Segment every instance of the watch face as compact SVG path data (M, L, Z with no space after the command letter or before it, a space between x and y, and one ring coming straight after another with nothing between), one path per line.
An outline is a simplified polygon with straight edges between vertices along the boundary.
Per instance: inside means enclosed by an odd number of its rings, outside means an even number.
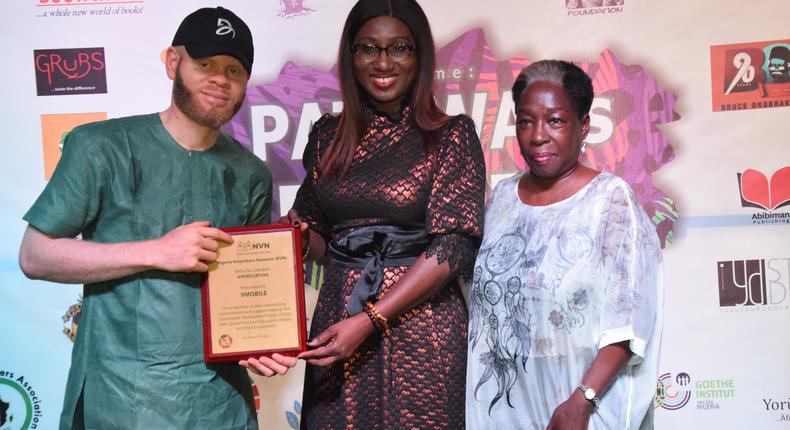
M594 399L595 395L595 391L591 388L588 388L584 390L584 395L587 400L591 400Z

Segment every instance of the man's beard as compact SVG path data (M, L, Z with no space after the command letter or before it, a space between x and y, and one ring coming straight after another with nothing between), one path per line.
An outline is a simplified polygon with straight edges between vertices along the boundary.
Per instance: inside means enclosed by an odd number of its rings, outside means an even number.
M243 95L234 106L227 108L217 108L203 109L197 102L193 93L184 84L181 76L179 63L176 72L173 88L173 97L176 107L190 119L195 122L203 126L213 129L219 129L222 125L226 123L238 112L242 105L244 97Z

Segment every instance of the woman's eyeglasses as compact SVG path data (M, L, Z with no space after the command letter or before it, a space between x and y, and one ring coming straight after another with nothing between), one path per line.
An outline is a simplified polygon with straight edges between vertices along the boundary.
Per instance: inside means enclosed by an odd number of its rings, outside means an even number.
M373 62L379 57L382 51L386 52L390 59L394 62L404 62L416 48L412 45L402 43L398 43L384 47L380 47L372 44L357 44L352 47L352 52L364 62Z

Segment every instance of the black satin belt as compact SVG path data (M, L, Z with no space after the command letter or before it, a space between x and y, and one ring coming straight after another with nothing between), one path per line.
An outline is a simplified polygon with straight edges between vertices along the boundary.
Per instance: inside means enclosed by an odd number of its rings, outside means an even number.
M362 312L368 301L375 301L380 293L384 267L404 266L413 264L430 243L429 237L423 226L417 227L405 227L390 225L361 227L347 233L343 233L329 243L327 252L331 262L344 267L364 269L353 290L346 306L349 315L354 315Z

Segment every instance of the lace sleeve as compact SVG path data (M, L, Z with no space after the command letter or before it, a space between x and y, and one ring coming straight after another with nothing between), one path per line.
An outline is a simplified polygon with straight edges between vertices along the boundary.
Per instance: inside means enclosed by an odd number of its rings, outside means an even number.
M329 142L334 134L333 117L326 113L314 124L309 136L302 159L306 174L302 184L297 192L293 208L309 224L310 228L328 238L331 229L319 204L315 191L314 186L320 177L320 153Z
M435 168L432 186L426 212L426 229L434 238L425 253L427 257L435 255L440 263L447 261L452 269L460 272L465 278L470 275L482 234L484 209L485 163L473 121L465 116L459 115L450 124L442 135L438 160Z
M659 243L655 228L626 184L624 183L613 191L604 234L603 252L604 266L606 271L605 300L601 309L600 325L601 335L599 347L629 339L631 349L639 358L644 356L647 343L653 332L657 314L661 306L661 256Z

